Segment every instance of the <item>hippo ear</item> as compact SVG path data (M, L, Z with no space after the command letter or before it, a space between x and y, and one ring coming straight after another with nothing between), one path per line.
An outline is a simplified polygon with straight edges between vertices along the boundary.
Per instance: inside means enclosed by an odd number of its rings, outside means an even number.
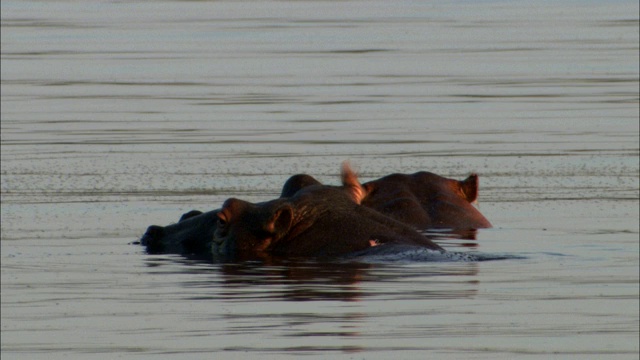
M366 197L366 193L365 188L361 185L355 172L351 167L348 161L344 161L342 164L341 173L341 178L343 186L347 189L347 193L350 198L357 204L361 204L362 200Z
M281 238L288 232L292 225L293 217L293 210L290 206L285 204L279 207L265 225L265 230L270 234L272 234L274 239L277 240Z
M314 178L309 175L303 174L298 174L289 178L285 183L282 189L280 197L282 198L291 197L295 195L298 191L306 187L314 185L320 185L321 183Z
M477 200L478 195L479 181L477 174L471 174L468 178L464 180L459 182L462 191L465 197L468 202L473 203Z
M192 210L182 215L179 221L180 222L190 218L196 216L203 214L203 212L198 210Z
M375 193L377 191L378 187L377 181L372 181L362 185L362 187L364 191L364 198Z

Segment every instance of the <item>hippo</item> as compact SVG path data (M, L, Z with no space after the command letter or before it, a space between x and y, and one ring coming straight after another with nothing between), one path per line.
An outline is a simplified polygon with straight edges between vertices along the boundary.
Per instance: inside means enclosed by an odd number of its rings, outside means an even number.
M491 224L472 204L477 201L479 184L478 174L472 174L464 180L460 181L443 177L429 172L422 171L412 174L392 174L363 184L365 194L362 200L362 205L368 207L397 220L420 229L441 229L464 230L487 228L492 228Z
M219 209L211 211L205 212L194 210L182 215L178 223L172 224L164 227L156 225L149 226L139 242L146 247L148 253L157 254L165 253L188 254L205 254L210 253L211 243L216 226L217 219L216 215Z
M362 251L375 246L383 246L388 243L418 246L444 253L441 247L408 225L384 215L370 208L360 205L366 193L352 170L345 163L342 173L342 187L317 184L307 184L290 197L283 197L270 201L259 203L252 203L234 198L227 199L220 210L216 214L218 220L214 234L212 252L216 254L229 255L237 255L243 259L248 259L254 256L307 257L321 258L334 257Z
M472 230L492 227L491 223L473 206L477 201L479 190L479 178L477 174L472 174L462 181L446 178L430 172L422 171L411 174L402 174L396 173L365 183L359 188L354 188L353 191L363 191L358 196L361 200L361 205L371 208L385 215L421 230L432 229ZM281 197L290 197L297 191L307 186L321 184L317 180L308 175L294 175L285 184ZM343 176L352 178L346 183L357 183L357 174L344 162L343 167Z
M383 215L421 230L433 229L449 229L448 234L467 239L475 239L475 229L492 227L490 223L473 205L478 195L478 177L475 173L462 181L445 178L429 172L420 172L413 174L394 174L359 185L356 174L343 164L344 187L351 186L347 196L357 196L360 205L374 210ZM165 227L154 225L150 226L140 240L149 253L210 254L213 236L217 226L219 209L206 212L194 210L183 215L179 222ZM279 198L292 198L298 192L308 187L323 185L310 175L299 174L288 178L283 187Z
M210 254L211 250L213 235L216 229L217 219L217 214L221 209L217 209L212 211L204 212L197 210L193 210L183 214L178 222L164 227L156 225L150 225L140 240L140 244L146 247L148 253L157 254L167 253L184 254ZM305 174L299 174L291 177L287 180L283 186L280 197L290 197L304 187L321 184L314 178Z

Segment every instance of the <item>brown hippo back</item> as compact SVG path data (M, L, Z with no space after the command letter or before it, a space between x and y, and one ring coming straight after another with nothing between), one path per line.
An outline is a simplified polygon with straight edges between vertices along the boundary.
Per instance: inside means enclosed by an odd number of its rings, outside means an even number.
M421 229L436 228L445 228L462 230L468 229L491 228L491 223L472 205L478 198L478 177L475 173L462 181L447 178L428 172L418 172L413 174L393 174L364 184L365 194L361 204L397 220Z
M387 243L410 244L443 251L439 246L407 225L359 204L364 191L355 177L345 177L343 172L343 187L319 185L305 186L292 197L276 199L268 202L256 204L233 198L227 200L217 215L219 219L214 238L214 251L219 253L258 254L264 253L281 256L326 257L342 255Z

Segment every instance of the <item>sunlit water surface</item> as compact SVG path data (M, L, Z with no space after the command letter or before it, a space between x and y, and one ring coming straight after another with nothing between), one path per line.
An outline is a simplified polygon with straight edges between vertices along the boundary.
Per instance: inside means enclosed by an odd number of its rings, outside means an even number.
M639 314L638 1L475 2L367 1L132 1L2 1L2 192L1 269L2 359L36 359L81 358L287 358L410 359L439 358L638 358ZM395 172L426 170L460 179L475 171L481 175L480 209L496 228L479 231L477 242L439 239L448 250L506 259L480 262L435 262L406 257L330 263L305 262L219 264L167 255L149 255L135 242L149 224L169 225L190 209L216 209L228 196L257 201L276 197L289 175L304 172L335 185L341 160L350 159L365 181Z

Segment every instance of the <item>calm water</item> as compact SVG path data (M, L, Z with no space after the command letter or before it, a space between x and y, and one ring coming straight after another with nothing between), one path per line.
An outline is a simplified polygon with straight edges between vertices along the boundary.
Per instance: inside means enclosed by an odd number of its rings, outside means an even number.
M2 359L115 358L302 358L388 359L639 358L639 29L637 1L458 1L446 2L406 1L92 1L2 1L1 270ZM216 208L231 195L252 201L275 198L287 176L304 171L328 183L336 183L340 162L349 158L365 181L394 172L430 171L459 179L475 171L481 175L480 209L497 228L480 231L475 244L441 240L449 250L520 257L507 260L480 262L371 261L360 263L213 264L172 256L148 255L134 242L150 224L172 224L187 210Z

